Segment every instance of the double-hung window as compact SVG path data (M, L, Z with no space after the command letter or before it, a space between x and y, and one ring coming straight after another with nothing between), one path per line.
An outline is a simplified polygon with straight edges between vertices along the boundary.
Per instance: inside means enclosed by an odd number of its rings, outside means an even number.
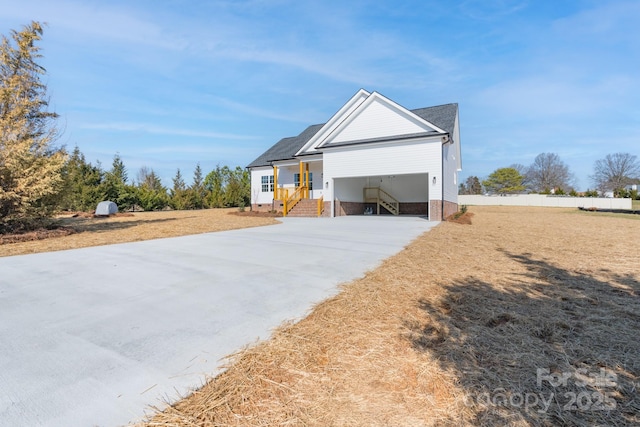
M262 176L261 179L261 191L264 192L273 192L274 190L274 177L273 175L269 175L267 176Z

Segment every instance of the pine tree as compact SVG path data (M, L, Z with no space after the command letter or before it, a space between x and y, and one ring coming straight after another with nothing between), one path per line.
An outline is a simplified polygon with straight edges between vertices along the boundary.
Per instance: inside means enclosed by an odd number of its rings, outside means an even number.
M126 168L119 154L116 154L114 157L111 170L105 173L104 179L101 185L101 189L102 199L112 201L117 204L120 210L130 209L138 204L137 192L136 187L127 183L128 175Z
M183 178L179 168L178 167L175 177L172 179L173 183L173 187L170 192L170 203L173 209L179 209L177 210L185 209L189 209L188 199L188 195L186 189L186 185Z
M138 181L137 190L139 205L146 211L159 210L164 208L169 205L169 200L166 189L162 184L161 180L153 170L143 166L138 173Z
M11 31L11 41L3 35L0 47L0 228L11 223L25 223L33 219L40 219L51 214L56 206L55 197L61 190L62 177L61 173L65 160L65 152L52 146L58 135L55 123L58 114L47 111L48 101L45 84L41 82L41 77L45 75L45 69L36 62L41 56L35 42L41 41L42 27L38 22L33 22L19 31Z
M224 206L224 182L222 174L222 170L219 165L205 177L204 186L207 192L206 203L209 208L219 208Z
M189 189L189 195L191 208L202 209L205 205L205 199L206 193L203 180L202 171L199 163L198 163L194 172L193 183Z
M90 163L86 162L84 154L80 152L79 148L76 146L71 155L67 161L63 170L64 188L60 200L59 207L62 209L76 211L87 211L95 208L102 199L100 184L102 183L103 173L99 166L94 166Z
M523 192L526 188L523 184L523 176L514 168L508 167L510 168L500 168L494 171L487 179L482 182L482 184L490 193L505 194L510 194Z

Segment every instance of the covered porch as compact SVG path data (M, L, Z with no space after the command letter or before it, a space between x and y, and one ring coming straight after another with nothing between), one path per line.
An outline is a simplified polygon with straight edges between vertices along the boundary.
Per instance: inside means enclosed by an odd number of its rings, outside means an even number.
M300 204L305 204L305 211L309 214L311 204L306 200L314 200L316 209L313 211L317 216L321 216L325 208L324 201L322 159L310 159L304 161L285 163L283 162L273 165L274 189L273 197L274 201L282 210L284 216L289 215L294 208Z

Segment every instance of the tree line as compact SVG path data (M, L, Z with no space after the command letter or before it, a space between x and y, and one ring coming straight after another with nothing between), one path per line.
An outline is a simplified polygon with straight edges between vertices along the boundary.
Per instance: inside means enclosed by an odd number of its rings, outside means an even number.
M113 201L122 210L140 210L149 211L167 209L193 209L249 206L250 200L250 179L249 172L239 166L232 169L227 166L218 166L205 176L199 163L196 165L191 183L187 183L179 168L172 180L172 186L167 188L152 168L141 167L135 178L130 180L128 172L120 156L116 153L110 170L104 171L99 164L94 165L86 161L85 157L76 146L61 170L62 180L56 208L60 210L87 211L94 209L99 202L105 200Z
M195 168L192 182L187 183L178 168L171 187L166 188L152 168L142 167L134 179L130 180L126 168L119 155L114 156L112 167L105 171L99 163L95 165L88 162L77 147L70 153L54 144L59 135L56 123L58 115L48 110L49 101L46 85L41 81L47 71L37 62L41 55L37 43L41 40L43 29L41 23L35 21L18 31L12 30L9 37L2 36L0 43L0 231L28 229L57 210L93 210L100 201L109 200L114 202L122 209L158 210L170 207L174 209L195 209L213 207L247 206L250 202L250 180L248 171L241 168L217 167L205 176L199 164Z
M575 189L575 177L566 164L554 153L541 153L536 157L531 165L527 166L516 164L495 170L486 179L482 180L476 176L471 176L463 183L459 184L459 194L503 194L532 193L596 197L600 195L610 194L616 197L627 197L639 200L638 190L630 187L635 184L640 186L640 163L637 156L627 153L615 153L606 155L605 158L597 160L594 165L594 173L590 177L595 189L579 194Z

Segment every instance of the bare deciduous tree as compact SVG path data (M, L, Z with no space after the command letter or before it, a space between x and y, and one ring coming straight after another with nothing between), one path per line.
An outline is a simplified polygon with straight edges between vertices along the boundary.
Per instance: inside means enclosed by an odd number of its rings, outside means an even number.
M626 153L608 154L605 158L596 161L594 167L594 174L591 178L599 191L617 191L623 189L625 186L633 183L640 179L640 164L637 159L637 156Z
M465 182L460 184L459 189L459 194L470 195L477 195L482 194L482 186L478 177L476 176L469 176Z
M574 178L568 167L560 158L556 153L540 153L534 160L533 164L528 167L525 174L527 178L527 184L534 192L548 192L554 189L559 189L566 193L571 188Z

